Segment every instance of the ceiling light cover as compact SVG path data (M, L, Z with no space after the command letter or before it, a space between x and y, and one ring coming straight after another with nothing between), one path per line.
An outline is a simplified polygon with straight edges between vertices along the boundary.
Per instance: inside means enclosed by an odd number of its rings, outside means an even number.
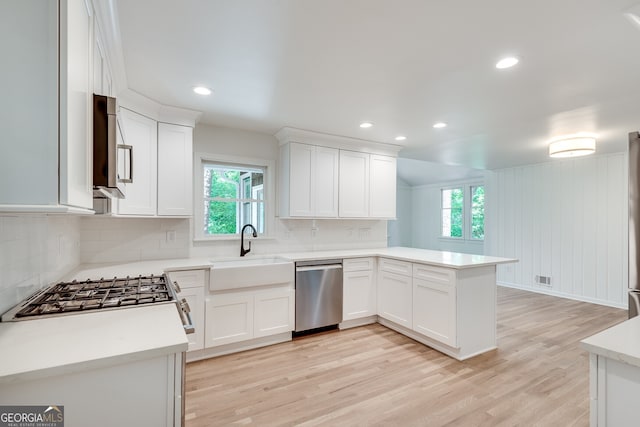
M595 136L589 135L573 135L552 140L549 144L549 156L555 158L561 158L582 156L592 154L596 151L596 141Z
M400 136L396 136L395 139L397 141L402 141L406 140L406 136L398 135Z
M448 125L446 123L442 122L438 122L433 125L433 128L440 129L440 128L444 128Z
M206 87L202 86L195 86L194 88L193 86L193 91L197 94L207 96L205 95L210 95L212 92L212 90Z
M500 69L504 69L509 68L514 66L519 62L518 58L514 57L505 57L496 63L496 68Z
M360 124L360 127L363 128L369 128L373 126L373 124L369 122L364 122Z

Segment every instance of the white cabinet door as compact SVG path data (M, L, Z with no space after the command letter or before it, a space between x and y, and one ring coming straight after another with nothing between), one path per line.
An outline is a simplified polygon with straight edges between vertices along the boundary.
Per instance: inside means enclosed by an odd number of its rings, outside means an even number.
M163 123L158 123L158 202L157 213L161 216L192 216L193 194L193 147L193 129L189 127Z
M92 192L92 134L92 73L93 63L91 55L93 46L93 18L89 3L84 0L68 0L60 2L60 86L59 101L60 105L59 152L60 169L59 174L60 192L59 196L61 204L91 209L93 205Z
M456 296L454 283L445 283L415 278L413 280L414 289L413 292L413 329L419 333L444 343L452 347L456 347Z
M295 290L288 286L286 287L257 291L254 296L254 336L255 338L292 331L294 329L295 315L294 305L295 303Z
M205 346L210 347L237 342L253 338L254 308L254 300L252 292L239 292L241 293L217 294L208 296L206 300L206 309L205 316L206 320L205 333Z
M366 153L340 150L339 175L339 217L369 217L369 169L370 155Z
M376 284L374 280L374 275L372 270L364 271L345 271L343 274L343 321L355 319L375 315L376 313Z
M313 174L313 178L315 182L314 189L315 207L314 212L314 217L323 217L336 218L338 215L338 194L339 164L339 150L331 148L321 147L319 146L315 148L315 162Z
M204 300L204 287L196 288L185 288L183 287L181 292L177 295L179 300L186 299L190 309L190 315L196 332L187 335L189 343L188 346L188 351L198 350L204 348L204 341L205 315L204 311L205 307Z
M289 205L289 212L283 212L284 216L301 217L313 217L315 205L313 196L314 192L314 182L312 179L312 170L314 169L315 157L315 147L311 145L292 143L289 146Z
M118 213L125 215L155 215L157 210L157 122L151 119L124 108L120 108L120 117L126 139L125 144L133 146L131 174L134 182L126 184L126 198L118 201Z
M412 328L412 308L413 310L412 297L413 292L412 285L412 277L405 276L380 270L378 273L378 315L407 328Z
M369 213L369 217L386 218L396 218L396 179L397 159L393 157L372 154L370 157L370 190Z

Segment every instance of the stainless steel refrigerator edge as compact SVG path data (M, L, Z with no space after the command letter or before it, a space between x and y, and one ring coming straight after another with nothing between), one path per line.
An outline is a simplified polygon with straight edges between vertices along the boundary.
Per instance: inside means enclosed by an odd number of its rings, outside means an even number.
M628 237L629 235L628 247L629 265L628 272L629 301L628 310L629 318L637 316L640 312L640 285L639 281L640 263L640 255L639 251L640 247L640 134L636 132L629 133L629 148L628 152L629 158L629 219L628 224L629 228Z
M322 260L318 261L296 262L295 332L299 332L334 325L342 322L343 306L343 285L342 260Z

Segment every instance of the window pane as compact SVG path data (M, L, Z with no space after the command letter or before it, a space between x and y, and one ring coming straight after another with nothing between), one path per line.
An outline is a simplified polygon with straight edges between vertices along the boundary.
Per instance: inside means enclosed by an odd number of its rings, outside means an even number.
M484 239L484 186L471 187L471 237L474 239Z
M236 202L216 201L205 201L204 204L205 213L204 218L204 231L205 235L222 234L235 234L239 232L238 227L238 211Z
M462 188L456 188L452 189L442 189L442 236L447 237L462 237L463 229L463 218L464 194Z

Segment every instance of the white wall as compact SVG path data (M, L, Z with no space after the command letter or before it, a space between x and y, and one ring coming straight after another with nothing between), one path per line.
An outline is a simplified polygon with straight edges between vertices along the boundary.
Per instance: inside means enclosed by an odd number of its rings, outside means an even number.
M447 251L477 254L484 254L484 243L481 241L475 241L460 239L447 239L441 237L441 224L440 220L441 210L441 190L442 188L460 184L465 184L467 182L447 182L443 183L433 184L412 187L411 197L412 196L411 208L413 212L411 223L412 233L411 247Z
M94 217L81 219L82 262L114 262L187 257L223 257L239 255L239 238L228 240L193 242L193 221L185 219L148 219ZM276 220L270 238L261 237L253 239L251 254L262 254L335 249L382 247L387 246L387 221L375 220ZM271 135L241 130L198 124L194 132L194 153L212 153L218 155L263 159L278 162L278 141ZM171 231L176 231L176 241L168 242L166 234ZM194 194L201 188L201 183L194 183ZM193 166L198 167L198 158Z
M38 289L60 279L79 264L80 256L80 237L79 218L66 216L35 216L21 215L19 216L0 216L0 314L4 312L23 300Z
M498 281L503 284L577 299L626 308L627 267L627 156L623 153L610 155L594 156L494 171L486 180L487 220L485 254L518 258L520 263L498 267ZM537 285L534 280L535 275L551 276L551 287Z

